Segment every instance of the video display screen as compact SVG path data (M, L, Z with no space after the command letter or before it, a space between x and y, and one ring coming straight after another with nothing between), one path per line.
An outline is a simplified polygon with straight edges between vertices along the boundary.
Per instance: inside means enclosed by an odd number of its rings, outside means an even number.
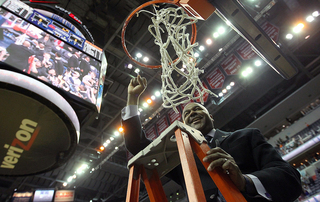
M101 62L85 53L76 49L70 45L46 32L3 8L0 8L0 61L10 65L15 68L44 81L86 101L95 105L99 108L102 96L103 80L105 72L101 69Z
M34 194L33 202L52 202L53 200L54 195L55 191L56 190L36 190Z

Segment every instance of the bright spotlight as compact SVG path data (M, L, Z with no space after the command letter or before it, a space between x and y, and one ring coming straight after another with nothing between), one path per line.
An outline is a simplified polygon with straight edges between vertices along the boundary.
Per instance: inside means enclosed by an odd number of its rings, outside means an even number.
M200 51L204 51L205 47L202 45L198 47L200 48L199 49Z
M219 97L222 97L223 95L222 91L220 94L219 92Z
M223 89L222 92L222 93L226 94L224 93L227 93L227 89Z
M315 18L312 16L308 16L306 19L307 22L311 22L314 21Z
M141 58L142 56L142 54L140 53L138 53L136 54L137 58Z
M108 144L111 142L109 139L105 142ZM117 134L119 134L118 131ZM111 138L110 137L110 139L111 139Z
M214 38L218 38L219 37L219 33L217 32L216 31L213 35Z
M250 67L246 68L242 73L242 76L246 77L250 74L252 73L253 69Z
M228 90L232 89L230 88L232 87L228 85L226 88Z
M230 86L234 86L236 84L234 82L230 82Z
M147 99L147 103L150 104L152 103L152 100L151 99Z
M224 49L222 48L220 48L219 51L220 52Z
M304 25L303 23L299 23L296 27L293 28L293 31L296 33L298 33L303 29Z
M115 139L112 137L110 137L110 140L113 141ZM109 140L109 142L110 142L110 141Z
M64 187L68 185L67 182L64 182L63 185Z
M116 147L115 146L115 150L118 150L120 148Z
M102 146L100 146L100 151L103 151L105 148Z
M67 180L67 182L71 182L73 178L71 175Z
M103 142L103 146L106 147L108 146L108 143L105 142L104 144Z
M286 35L286 39L291 40L293 37L294 36L290 33Z
M140 71L137 67L137 70L136 68L134 72L137 74L139 74Z
M141 108L137 109L141 112L144 110Z
M148 57L144 57L143 60L144 62L148 62L149 60L149 58Z
M262 64L263 63L259 60L256 60L254 64L256 65L254 66L261 66Z
M209 46L210 45L212 44L212 40L211 39L207 39L206 42Z
M319 16L319 12L318 11L314 11L312 14L313 17L318 17Z
M156 98L153 94L151 97L152 100L155 100Z
M161 95L160 91L156 91L155 94L155 96L159 97Z
M225 33L225 28L224 27L220 27L218 30L219 34L221 34Z
M132 69L133 65L131 63L127 65L128 70L129 69Z
M125 130L121 127L120 126L118 130L120 133L124 131Z
M195 52L197 53L194 53L194 55L196 58L199 57L199 53Z
M143 108L144 106L145 108L149 106L148 105L145 101L143 104Z

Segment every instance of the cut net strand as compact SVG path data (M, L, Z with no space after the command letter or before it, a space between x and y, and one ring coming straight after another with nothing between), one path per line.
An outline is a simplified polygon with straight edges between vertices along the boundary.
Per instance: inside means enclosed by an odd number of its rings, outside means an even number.
M213 92L204 87L198 76L205 71L203 71L196 67L196 60L193 49L199 44L197 43L191 44L188 33L186 33L187 26L191 25L197 22L197 19L186 14L182 7L175 8L171 7L158 10L154 6L155 14L151 19L153 24L149 25L148 29L155 39L154 43L158 45L160 49L162 72L161 81L162 79L162 86L161 90L164 108L172 108L178 114L177 106L181 104L187 103L191 100L196 100L200 99L201 103L204 104L204 99L203 101L204 94L208 93L217 97ZM179 74L186 79L179 87L172 77L174 72ZM170 46L172 46L178 58L173 61L167 49ZM176 66L181 63L185 68L184 72ZM166 30L167 38L163 40L162 35Z

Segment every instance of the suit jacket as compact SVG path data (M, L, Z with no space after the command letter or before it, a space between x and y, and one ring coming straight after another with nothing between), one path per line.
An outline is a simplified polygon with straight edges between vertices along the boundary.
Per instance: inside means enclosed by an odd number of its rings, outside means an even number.
M299 172L282 159L273 146L267 143L258 129L244 129L233 132L225 132L218 130L216 130L214 139L218 139L220 143L220 147L232 156L243 174L251 174L257 177L271 196L273 201L282 202L287 202L294 201L301 193L301 184ZM151 142L146 138L143 130L139 127L141 124L138 115L123 122L125 142L127 148L132 154L136 154ZM203 187L206 195L216 194L216 187L206 170L198 158L196 158L197 166ZM185 188L181 166L178 166L167 175L169 177ZM256 202L269 201L266 199L261 197L255 198L250 197L243 193L247 201L252 201ZM211 148L216 146L214 140L208 143Z
M22 45L18 45L13 43L7 47L7 51L10 55L8 57L5 61L5 63L7 63L12 66L21 70L23 70L27 68L28 66L28 60L30 56L34 54L34 52L26 47Z

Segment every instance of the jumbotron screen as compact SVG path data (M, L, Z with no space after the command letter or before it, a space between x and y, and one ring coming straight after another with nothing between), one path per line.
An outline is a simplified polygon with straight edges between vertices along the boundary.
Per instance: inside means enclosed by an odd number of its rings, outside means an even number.
M62 25L58 26L58 23L54 21L42 16L34 10L28 17L29 21L15 14L11 11L4 8L0 8L0 61L5 63L45 82L97 106L99 112L100 111L101 99L103 90L103 86L106 69L106 60L102 50L97 51L101 54L98 56L92 54L90 55L84 51L78 50L87 44L85 39L77 36ZM55 32L50 34L42 29L43 25L53 30L67 33L68 35L59 35Z

